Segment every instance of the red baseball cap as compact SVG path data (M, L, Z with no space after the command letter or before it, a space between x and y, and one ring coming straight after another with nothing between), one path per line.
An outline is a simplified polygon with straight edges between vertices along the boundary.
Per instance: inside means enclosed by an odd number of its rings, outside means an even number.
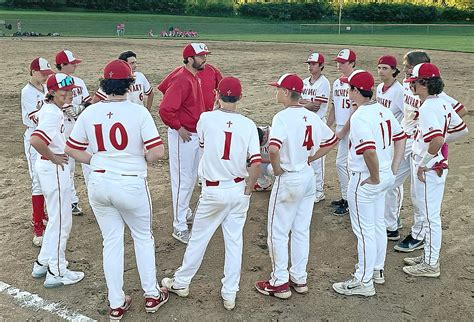
M378 64L384 64L388 65L393 69L395 69L397 66L397 61L395 57L390 55L384 55L386 56L381 56L378 60Z
M129 64L122 60L117 59L110 62L105 66L103 73L103 77L106 79L116 79L114 80L133 78L133 72Z
M356 55L354 51L347 49L342 49L338 54L333 60L341 63L349 62L353 62L356 61Z
M303 82L301 78L295 74L285 74L281 76L277 82L273 82L269 83L269 85L277 87L285 88L289 90L301 93L303 89Z
M411 77L407 78L404 82L413 82L417 80L422 79L437 77L441 77L439 69L434 64L428 63L422 63L415 66L412 71Z
M240 97L242 94L242 89L241 85L240 80L234 77L225 77L219 82L218 87L218 92L223 96L229 96Z
M72 52L68 50L64 50L62 51L57 53L55 58L56 64L77 64L81 62L82 60L76 58Z
M71 76L62 73L58 73L56 74L52 74L48 79L46 84L47 86L48 91L57 90L62 89L60 90L68 91L74 88L80 87L74 84L74 78Z
M325 60L323 55L316 52L309 55L309 56L305 63L315 62L321 64L323 64Z
M374 87L374 79L372 75L368 72L363 70L356 70L348 77L342 77L340 80L345 83L347 83L359 89L369 91Z
M191 43L184 47L183 52L183 58L188 58L188 57L204 55L212 53L208 50L208 46L203 43Z
M35 58L30 64L30 71L38 71L42 74L45 75L49 75L54 74L54 72L51 68L51 66L47 60L43 58L39 57L37 58Z

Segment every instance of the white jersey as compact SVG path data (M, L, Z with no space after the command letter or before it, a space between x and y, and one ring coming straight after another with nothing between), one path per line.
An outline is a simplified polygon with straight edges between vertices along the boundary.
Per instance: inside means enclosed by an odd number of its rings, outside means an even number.
M350 87L350 85L346 83L341 82L339 78L333 82L333 90L332 101L334 106L335 116L335 121L336 125L343 126L347 121L350 118L351 112L352 103L348 96Z
M144 105L144 97L150 94L153 90L149 82L142 72L134 72L135 77L135 81L130 87L129 91L127 94L127 99L131 102L138 104ZM95 94L102 100L107 99L107 95L100 87Z
M403 86L396 80L390 87L386 88L384 83L378 84L376 92L376 101L380 104L387 108L389 108L399 123L403 120L403 115L404 103L403 105L404 91Z
M55 154L64 154L65 142L66 142L64 132L65 132L64 119L64 113L56 104L52 103L45 103L37 114L38 114L38 125L31 135L32 136L36 136L43 140L48 146L51 151Z
M200 177L210 181L229 181L238 178L244 178L248 177L247 164L247 159L250 159L250 164L261 161L259 141L257 129L255 123L246 117L236 112L218 109L216 110L202 113L197 124L197 131L200 147L203 148L203 154L199 164L198 172Z
M144 154L146 150L163 144L151 115L147 109L142 106L125 100L123 101L104 101L91 105L80 115L68 140L67 145L72 148L80 150L88 149L93 155L90 164L91 169L111 172L116 174L146 176L147 172L147 166Z
M22 120L24 125L30 128L35 128L37 124L37 113L44 103L45 95L47 92L46 85L42 84L43 90L39 90L29 82L21 91L21 98Z
M311 76L303 80L303 86L302 98L308 100L312 102L321 102L320 108L316 113L321 119L325 118L327 113L329 97L330 97L330 84L328 79L322 74L313 84L310 82Z
M289 107L277 113L273 118L270 136L270 145L274 145L280 149L280 161L282 169L289 172L300 171L308 166L308 157L313 156L319 148L331 145L335 143L337 139L332 130L315 114L303 107Z
M351 117L351 126L349 136L349 149L348 166L351 171L360 172L367 172L368 169L363 156L364 151L371 149L375 149L377 154L379 165L379 171L389 171L391 167L393 151L392 142L406 138L406 135L401 126L394 116L392 112L377 102L373 102L358 107Z
M423 157L427 152L430 141L434 138L439 136L445 139L448 134L464 130L466 125L458 114L454 110L451 105L442 98L438 96L432 96L427 98L420 108L419 111L419 121L415 135L413 147L413 154ZM438 155L431 161L436 162L444 158L439 151Z
M72 105L77 106L91 100L91 98L84 82L81 78L74 76L72 76L74 80L74 84L80 87L76 88L73 88L72 91L73 94Z

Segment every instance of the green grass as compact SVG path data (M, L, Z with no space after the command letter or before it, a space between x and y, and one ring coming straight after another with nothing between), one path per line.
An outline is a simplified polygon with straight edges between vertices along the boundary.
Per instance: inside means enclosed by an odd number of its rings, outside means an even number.
M64 36L87 37L115 37L115 25L120 22L126 23L126 36L132 38L145 38L150 28L157 34L163 29L167 30L171 26L198 31L202 40L212 40L272 41L279 42L301 42L352 45L416 48L455 51L474 52L474 24L466 27L431 27L427 32L426 27L418 26L386 26L373 28L365 26L353 26L350 34L343 29L343 35L337 35L335 26L302 26L296 23L272 23L236 17L225 18L221 17L206 17L119 13L71 12L59 12L16 10L0 10L0 19L12 24L15 32L17 19L22 20L22 31L34 31L46 34L50 32L57 32ZM11 35L11 30L5 32Z

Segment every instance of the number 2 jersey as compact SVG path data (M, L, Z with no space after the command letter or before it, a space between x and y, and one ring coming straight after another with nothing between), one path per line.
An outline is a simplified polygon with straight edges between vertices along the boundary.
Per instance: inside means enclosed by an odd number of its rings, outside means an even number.
M79 117L67 142L68 146L73 149L90 151L93 155L90 164L92 170L103 170L117 174L146 176L147 166L144 155L146 150L163 144L151 115L144 106L135 104L123 99L123 101L102 101L88 107Z

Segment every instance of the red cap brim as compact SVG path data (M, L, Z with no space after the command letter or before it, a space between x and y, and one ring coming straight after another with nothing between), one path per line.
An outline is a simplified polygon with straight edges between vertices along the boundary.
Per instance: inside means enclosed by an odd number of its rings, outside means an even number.
M413 82L419 79L416 77L410 77L406 79L405 78L404 82L407 83Z
M280 87L280 85L276 82L271 82L269 83L268 84L268 85L276 87Z
M78 59L76 59L71 62L69 63L74 64L78 64L82 62L82 60Z
M342 58L338 57L335 58L331 60L342 63L348 62L350 60L346 60Z

